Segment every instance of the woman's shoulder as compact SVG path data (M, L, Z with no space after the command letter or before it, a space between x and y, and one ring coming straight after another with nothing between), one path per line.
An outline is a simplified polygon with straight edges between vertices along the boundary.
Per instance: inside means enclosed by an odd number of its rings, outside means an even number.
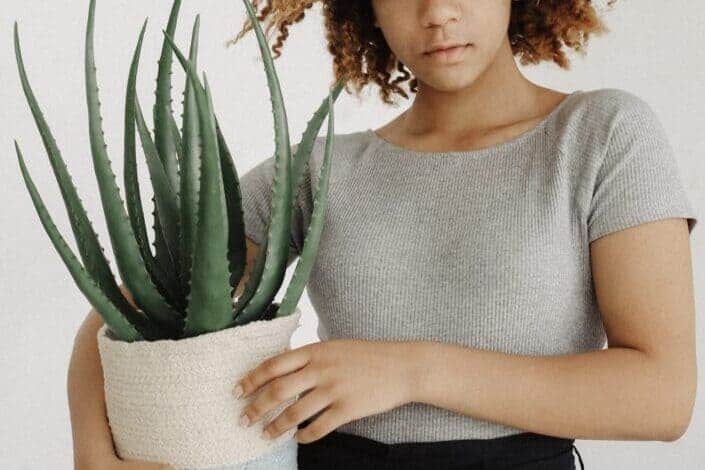
M621 88L607 87L588 90L579 90L570 102L560 110L553 127L554 139L565 155L584 155L586 150L598 155L604 154L609 143L614 139L642 136L664 136L665 132L657 114L649 102L634 92Z
M610 87L606 87L587 90L582 90L582 95L584 99L593 104L601 104L604 106L617 106L632 105L638 103L645 103L644 99L639 96L634 92L622 88Z
M352 169L369 147L374 144L367 130L336 133L332 136L332 149L330 183L345 177ZM321 169L325 152L326 142L328 137L325 132L321 135L317 136L311 150L311 154L309 158L309 172L315 183L317 176ZM298 142L292 149L299 146Z
M371 143L370 134L369 130L362 130L358 131L352 131L344 133L335 133L333 136L333 151L334 155L345 155L345 158L355 158L365 147ZM325 149L326 142L329 137L324 133L316 137L311 156L316 155L319 160L321 160ZM299 146L298 142L295 146Z
M350 161L354 161L370 142L367 131L346 132L333 134L331 171L334 174L342 170ZM316 137L310 151L310 155L303 158L308 162L310 173L317 173L321 169L328 134L323 134ZM275 170L276 154L272 153L254 165L254 166L242 176L251 179L258 175L268 181L273 177ZM290 145L291 157L294 158L301 144L302 138L296 141L291 141Z
M654 110L648 101L634 92L622 88L606 87L588 90L578 90L574 100L562 110L562 117L564 122L577 128L588 129L595 127L604 128L621 120L637 117L655 118Z

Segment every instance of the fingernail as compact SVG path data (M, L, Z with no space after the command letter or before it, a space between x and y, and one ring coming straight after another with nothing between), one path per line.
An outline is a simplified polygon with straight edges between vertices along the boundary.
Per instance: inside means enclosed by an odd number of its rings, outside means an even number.
M243 415L240 419L240 424L243 426L248 426L249 424L249 419L247 415Z
M269 431L265 429L263 432L262 436L266 439L270 439L271 437Z
M233 393L234 393L235 398L239 398L242 395L243 391L242 387L239 384L235 389Z

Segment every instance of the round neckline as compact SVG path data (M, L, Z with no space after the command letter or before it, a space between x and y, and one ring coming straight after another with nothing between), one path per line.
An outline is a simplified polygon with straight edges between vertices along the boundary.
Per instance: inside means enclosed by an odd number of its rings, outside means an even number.
M575 96L583 92L581 90L575 90L570 93L557 105L536 125L532 128L508 140L489 146L476 149L467 150L445 151L423 151L405 148L392 143L379 136L372 128L368 128L365 132L371 140L377 143L376 149L384 149L386 153L395 154L402 154L406 156L425 158L423 157L449 157L458 156L471 157L497 153L511 148L535 136L555 118L564 106L569 101Z

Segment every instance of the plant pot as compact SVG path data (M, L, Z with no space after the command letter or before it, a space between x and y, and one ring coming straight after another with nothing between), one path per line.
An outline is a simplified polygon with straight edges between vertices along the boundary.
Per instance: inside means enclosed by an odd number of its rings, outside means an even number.
M98 331L97 338L103 371L107 414L117 454L120 458L146 460L171 464L179 469L240 470L297 469L297 446L294 427L273 440L261 437L264 427L299 397L293 397L268 413L250 427L244 427L238 423L241 412L258 394L237 400L232 393L240 378L264 360L290 349L290 339L299 322L301 313L298 306L291 315L267 320L260 320L228 329L177 340L141 341L130 343L114 339L104 324Z

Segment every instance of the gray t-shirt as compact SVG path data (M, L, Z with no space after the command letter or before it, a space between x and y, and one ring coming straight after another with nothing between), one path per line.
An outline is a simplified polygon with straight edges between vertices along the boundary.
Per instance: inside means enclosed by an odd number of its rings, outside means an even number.
M429 152L407 150L383 140L371 130L335 135L325 226L306 290L319 319L318 333L321 340L343 338L375 340L430 340L522 355L561 355L605 348L606 336L592 283L589 243L609 233L658 219L686 217L691 233L696 223L696 215L685 190L665 130L651 107L639 97L622 89L605 88L572 93L535 127L506 142L471 151ZM337 430L389 443L491 438L527 431L475 418L416 401L382 413L345 423ZM274 159L272 155L240 177L247 235L259 244L263 238L269 212ZM298 193L291 233L291 247L299 254L310 218L325 142L325 133L317 138L306 178Z

